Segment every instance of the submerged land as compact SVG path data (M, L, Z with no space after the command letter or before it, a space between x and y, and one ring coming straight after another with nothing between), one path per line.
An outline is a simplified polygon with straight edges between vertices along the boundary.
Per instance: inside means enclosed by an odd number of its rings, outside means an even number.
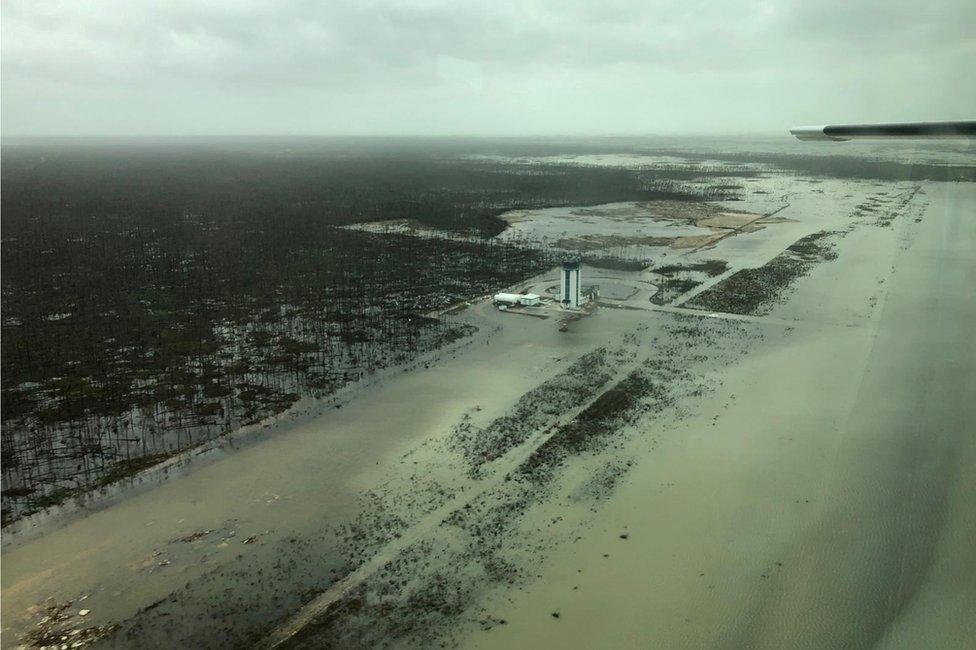
M4 166L4 646L133 647L964 647L973 636L976 441L972 438L976 357L969 330L976 319L976 240L974 166L965 151L922 151L948 165L875 149L844 157L827 148L796 154L793 143L516 142L405 144L396 150L296 148L273 155L236 151L233 166L193 187L177 152L141 152L135 174L116 184L109 207L84 194L93 179L64 180L82 168L104 184L132 154L29 147ZM600 296L584 316L559 308L557 264L566 257L583 258L584 284ZM542 307L499 311L489 297L500 289L543 295ZM282 164L276 183L229 203L238 184L271 167ZM137 198L162 162L180 180ZM210 165L227 154L210 146L196 153ZM102 249L119 253L97 263L85 257Z

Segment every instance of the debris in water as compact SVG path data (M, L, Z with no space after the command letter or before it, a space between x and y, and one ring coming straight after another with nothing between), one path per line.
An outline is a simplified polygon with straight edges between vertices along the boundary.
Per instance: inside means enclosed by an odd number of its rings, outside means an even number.
M198 530L172 541L177 542L189 543L197 540L210 534L214 532L211 528L207 530Z

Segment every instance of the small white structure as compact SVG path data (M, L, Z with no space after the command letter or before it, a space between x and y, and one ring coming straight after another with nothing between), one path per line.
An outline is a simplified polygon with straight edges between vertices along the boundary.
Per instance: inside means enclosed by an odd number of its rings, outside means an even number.
M493 300L496 304L512 306L520 304L520 301L522 296L518 294L504 293L499 293L494 295Z
M579 308L582 303L581 288L581 263L578 261L563 262L562 269L562 273L560 285L560 301L564 307L575 309Z
M530 293L524 294L498 293L493 296L493 300L496 305L513 306L519 305L526 306L537 306L541 304L541 299L539 295Z

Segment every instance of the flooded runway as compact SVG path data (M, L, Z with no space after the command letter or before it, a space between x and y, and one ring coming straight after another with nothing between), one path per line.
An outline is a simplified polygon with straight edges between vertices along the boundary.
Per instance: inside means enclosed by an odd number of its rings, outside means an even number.
M474 631L462 639L463 646L753 647L965 647L976 634L971 613L976 594L976 567L969 542L976 527L972 437L975 346L964 331L976 316L972 292L976 269L969 253L976 244L976 224L960 217L975 198L968 187L929 193L932 204L918 232L895 253L883 306L867 331L828 326L795 332L787 346L767 350L730 372L725 384L734 394L664 433L668 441L647 457L581 538L550 557L534 587L518 593L498 592L484 606L508 623L486 634ZM820 270L789 304L773 313L790 317L790 306L815 298L814 280L836 282L865 261L854 254Z
M518 318L479 301L457 316L480 329L470 341L408 372L392 373L341 405L211 461L191 465L187 474L4 549L4 646L11 644L59 604L89 611L84 624L111 630L99 643L106 647L266 646L276 638L295 648L321 644L488 647L960 647L976 633L967 614L976 595L976 573L969 544L974 532L973 463L974 309L976 222L962 218L976 203L970 186L929 183L918 197L919 212L902 212L889 228L865 216L836 240L836 260L813 265L757 316L653 305L649 275L600 270L610 304L558 333L554 320ZM784 222L749 235L758 244L728 255L731 267L713 280L716 290L741 268L761 267L809 231L849 227L863 187L813 222L815 196L794 197ZM320 596L352 576L347 588L323 606ZM550 418L545 405L574 404ZM428 408L417 407L418 396L437 396ZM546 286L549 273L522 284ZM724 254L722 244L700 258Z

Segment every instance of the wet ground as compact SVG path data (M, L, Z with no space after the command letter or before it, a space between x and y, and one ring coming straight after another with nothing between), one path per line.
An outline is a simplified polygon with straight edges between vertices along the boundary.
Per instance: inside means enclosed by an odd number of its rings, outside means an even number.
M723 388L694 413L669 427L646 427L656 446L639 441L627 451L639 461L583 530L547 556L531 586L523 590L494 590L479 605L506 624L485 632L473 625L454 639L463 647L653 647L966 648L976 633L971 613L976 594L976 567L969 542L976 531L976 501L973 497L972 391L976 384L976 349L964 331L975 316L971 288L976 272L971 253L976 242L976 225L961 217L976 198L970 187L926 187L930 205L920 222L906 221L895 232L859 231L841 242L837 261L819 266L796 285L794 295L756 323L768 338L723 375ZM784 339L768 340L775 323L797 323ZM877 300L862 301L871 281L886 289Z
M968 542L976 531L972 430L976 356L969 330L976 317L975 224L967 219L976 197L968 185L927 184L900 208L862 209L872 198L896 205L915 185L829 182L789 193L785 179L782 196L738 203L735 208L765 214L787 203L781 223L726 239L710 250L663 254L647 272L592 271L589 281L609 286L600 309L559 332L556 319L523 318L477 302L458 317L481 328L470 344L410 372L388 377L336 409L192 469L184 476L4 548L4 647L34 630L69 635L109 647L158 647L448 645L485 647L962 647L976 633L967 614L976 595L976 572ZM734 291L736 272L765 268L806 236L829 231L834 259L817 259L803 243L791 253L809 264L785 284L759 282L762 308L716 313L693 300L707 291ZM662 264L703 262L717 257L729 266L665 306L652 303ZM543 295L555 273L522 284Z

